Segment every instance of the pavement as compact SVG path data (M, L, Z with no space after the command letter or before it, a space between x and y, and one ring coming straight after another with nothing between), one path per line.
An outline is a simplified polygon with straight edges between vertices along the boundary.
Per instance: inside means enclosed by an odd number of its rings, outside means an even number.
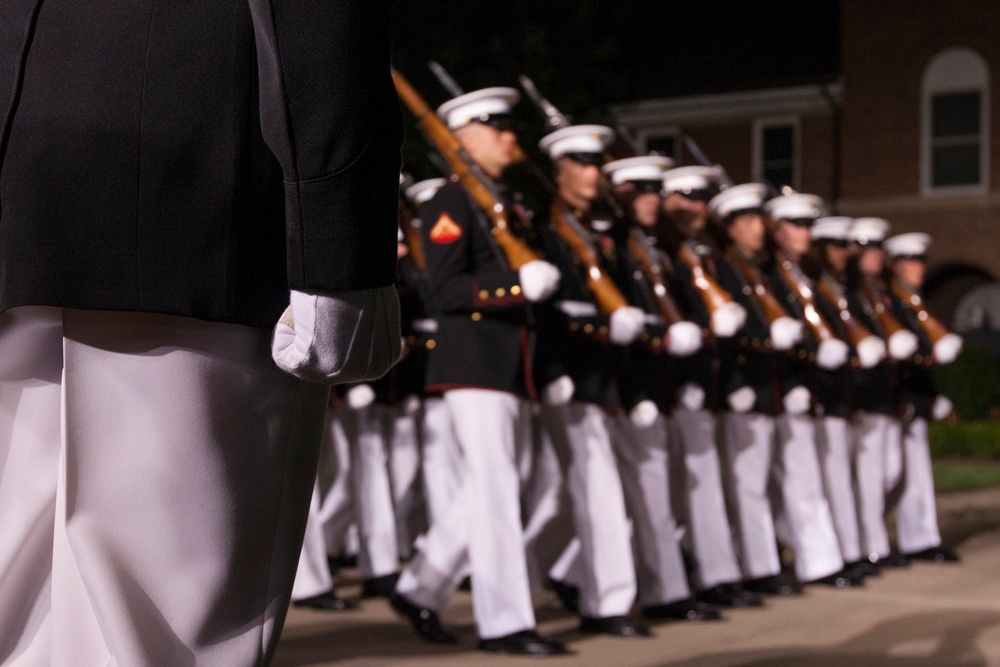
M554 596L546 593L535 600L540 632L564 640L574 655L544 659L488 654L475 650L476 636L469 593L458 591L441 619L460 638L457 646L440 647L420 641L405 622L396 617L385 600L362 600L360 610L333 613L291 608L274 663L275 667L390 665L418 666L535 664L691 667L742 666L957 667L1000 666L1000 488L941 496L938 500L939 521L945 545L953 548L963 557L959 564L915 563L907 568L888 570L859 588L839 590L810 585L803 596L769 600L763 609L727 610L724 622L654 624L652 638L630 639L583 635L576 630L577 619L563 611ZM350 598L361 593L355 571L347 570L337 577L339 593Z

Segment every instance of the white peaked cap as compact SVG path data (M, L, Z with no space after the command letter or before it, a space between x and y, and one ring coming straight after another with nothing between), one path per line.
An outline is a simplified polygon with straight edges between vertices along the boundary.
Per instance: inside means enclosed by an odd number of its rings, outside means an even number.
M718 180L718 171L715 167L694 165L674 168L664 172L662 176L665 190L668 194L679 190L690 190L708 189L716 185Z
M442 177L423 180L413 184L405 190L406 196L418 207L429 200L436 194L438 190L448 182L448 179Z
M883 247L886 252L891 258L902 257L921 257L927 255L927 250L931 242L931 236L924 233L915 232L913 233L906 233L891 237L885 240Z
M555 160L568 153L581 153L602 154L615 138L615 132L609 127L598 125L575 125L556 130L542 138L538 145L541 150L546 151L551 159Z
M438 108L437 114L452 130L457 129L485 116L497 114L509 114L514 106L520 99L520 94L516 89L507 87L490 87L461 95L446 102Z
M663 171L673 166L673 160L667 157L658 155L647 155L616 160L608 163L602 167L602 171L610 177L612 184L617 185L632 181L662 181Z
M773 197L764 206L764 210L776 220L816 219L824 214L824 202L822 198L815 195L799 193L795 193Z
M819 218L815 221L810 230L810 235L813 240L820 240L824 239L833 240L851 240L853 218L844 216L828 216Z
M726 218L731 212L747 209L760 209L767 195L767 186L761 183L747 183L730 187L724 190L711 199L708 204L710 213L715 219L720 221Z
M891 227L889 222L885 219L874 217L863 217L854 219L851 231L851 240L861 244L864 244L884 241Z

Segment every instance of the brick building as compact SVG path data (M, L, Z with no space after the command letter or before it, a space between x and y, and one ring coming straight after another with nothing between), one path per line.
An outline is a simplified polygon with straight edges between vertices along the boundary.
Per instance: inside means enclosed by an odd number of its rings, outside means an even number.
M840 0L840 64L833 70L792 85L643 100L614 107L615 118L648 150L661 150L682 164L695 162L681 138L689 134L712 160L722 163L735 181L766 180L823 196L834 213L885 217L893 223L893 232L924 231L933 234L927 289L929 306L958 329L985 328L1000 331L1000 153L992 147L1000 133L1000 119L993 93L1000 70L1000 42L994 37L1000 25L1000 5L994 0L955 0L947 4L912 0Z

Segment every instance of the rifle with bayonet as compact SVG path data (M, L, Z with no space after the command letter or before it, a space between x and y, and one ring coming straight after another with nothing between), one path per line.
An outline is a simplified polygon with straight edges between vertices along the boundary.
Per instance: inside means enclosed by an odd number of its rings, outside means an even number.
M667 326L683 320L683 316L667 289L662 262L658 260L638 229L633 229L628 234L627 247L639 264L651 285L657 308ZM563 113L540 93L534 83L529 77L521 75L519 81L526 94L534 103L546 119L546 127L555 130L572 125L571 119ZM625 219L625 214L611 192L602 189L602 194L616 218ZM563 205L562 210L563 216L552 215L553 219L570 216Z
M453 134L429 107L425 101L401 73L393 69L392 76L399 97L416 118L418 124L427 139L444 157L456 178L462 185L480 208L486 212L492 223L491 234L512 268L517 269L531 261L543 258L510 231L508 219L508 211L494 182L470 157Z

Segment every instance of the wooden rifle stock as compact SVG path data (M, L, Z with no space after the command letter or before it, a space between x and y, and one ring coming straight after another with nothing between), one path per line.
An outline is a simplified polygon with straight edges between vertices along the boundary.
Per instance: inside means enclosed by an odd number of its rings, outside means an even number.
M427 138L447 161L455 176L473 199L488 215L492 222L491 234L513 269L517 269L531 261L543 258L509 230L507 209L489 179L467 154L453 134L437 116L401 73L393 69L392 76L399 97L415 116L418 124Z
M757 269L752 266L741 253L734 248L730 248L727 252L727 257L742 274L750 286L769 324L773 323L780 318L788 317L788 313L782 305L766 287Z
M886 340L898 332L906 329L886 306L881 294L877 294L872 286L862 281L860 288L871 304L880 325L885 332Z
M825 341L838 338L835 332L816 307L812 289L801 280L792 269L789 261L779 256L776 263L778 271L784 281L794 292L802 305L804 318L817 342L821 343Z
M652 287L653 295L656 301L658 309L665 322L667 327L683 320L683 316L673 299L670 295L664 280L662 264L655 259L640 230L634 228L629 232L628 247L631 253L635 256Z
M590 244L578 231L575 219L571 220L572 214L561 200L555 200L550 209L551 222L554 229L571 250L581 261L586 270L586 283L601 311L605 314L610 314L622 307L629 304L615 284L600 267L596 252Z
M889 287L904 305L912 310L925 333L930 340L931 344L935 344L950 332L943 324L929 313L923 303L921 297L894 279Z
M686 243L681 243L678 252L678 259L687 265L692 275L692 282L695 289L700 295L705 306L710 315L714 314L718 309L733 301L733 297L715 281L705 270L700 258L696 255Z
M832 303L837 307L841 320L851 344L856 348L861 341L873 335L864 324L852 315L849 310L846 298L839 294L827 276L823 276L817 283L819 291Z
M404 242L417 268L422 272L426 272L426 259L421 241L419 232L413 223L413 218L408 209L400 197L398 206L399 216L399 224L404 238Z

